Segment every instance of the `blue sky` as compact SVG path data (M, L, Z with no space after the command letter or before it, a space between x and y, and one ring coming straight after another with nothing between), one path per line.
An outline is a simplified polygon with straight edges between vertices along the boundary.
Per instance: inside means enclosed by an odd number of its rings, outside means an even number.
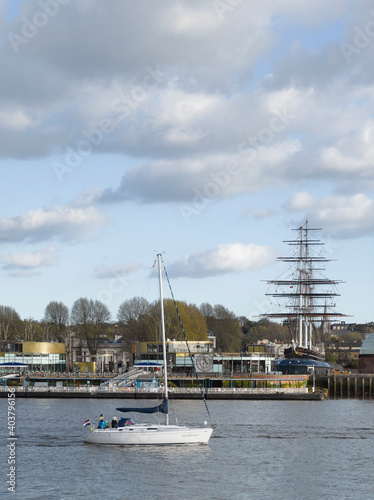
M265 280L279 276L283 265L274 259L289 250L283 242L308 218L311 226L324 228L320 235L331 262L325 275L346 282L340 286L336 310L353 316L346 320L360 323L374 320L371 310L374 219L373 182L374 88L373 84L374 18L370 1L330 0L270 2L160 1L52 0L38 3L19 1L11 9L1 4L0 159L0 252L1 304L14 307L22 318L42 319L46 305L53 299L70 306L81 296L105 301L115 320L120 303L139 294L150 300L157 298L157 283L149 277L157 250L163 252L177 299L196 304L222 304L237 314L253 319L270 309Z

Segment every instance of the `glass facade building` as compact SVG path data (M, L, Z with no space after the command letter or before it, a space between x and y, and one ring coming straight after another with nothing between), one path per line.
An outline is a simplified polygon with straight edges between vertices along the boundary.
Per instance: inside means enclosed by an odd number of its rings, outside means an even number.
M0 364L11 363L20 363L27 364L26 370L30 371L47 372L64 372L66 367L66 359L65 344L61 343L47 342L21 342L17 343L10 343L5 346L4 352L0 353Z

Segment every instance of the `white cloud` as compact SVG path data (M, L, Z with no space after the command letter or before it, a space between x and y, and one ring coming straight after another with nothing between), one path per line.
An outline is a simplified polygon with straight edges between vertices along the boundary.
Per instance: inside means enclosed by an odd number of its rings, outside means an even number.
M369 235L374 235L374 200L366 195L360 193L350 196L328 196L322 199L318 199L313 197L307 193L297 193L287 202L286 207L288 210L300 212L303 214L307 213L309 218L315 223L321 224L323 229L333 233L339 237L354 238Z
M294 182L305 176L303 170L293 171L292 162L290 168L287 163L298 153L301 148L300 140L290 140L261 146L257 149L248 145L241 155L236 151L233 155L218 154L179 160L161 160L148 164L142 164L127 170L124 175L118 188L109 188L102 193L99 201L107 203L137 199L144 203L165 202L173 201L180 202L193 202L197 195L209 199L219 199L242 193L248 193L285 182Z
M57 259L54 247L46 247L33 252L29 252L25 253L14 252L2 255L2 260L4 264L3 269L8 270L12 270L17 269L24 270L33 269L41 267L50 267L56 265Z
M347 135L339 140L335 143L321 150L321 159L326 169L343 174L349 174L358 181L362 179L374 181L374 125L373 121L369 120L364 124L357 124L357 128L354 133Z
M190 254L174 262L170 267L170 275L177 277L189 277L200 278L225 274L229 273L246 271L258 269L267 265L274 260L274 256L268 247L252 244L245 245L237 243L235 244L222 244L215 248Z
M70 206L73 207L89 207L93 205L101 195L102 194L102 190L98 188L94 188L92 189L88 189L79 195L71 202Z
M20 215L10 218L4 218L0 219L0 242L39 241L47 240L56 237L66 240L79 240L84 238L91 234L98 228L108 223L104 214L93 207L77 208L66 206L58 206L50 209L41 209L31 210Z
M10 130L17 132L23 131L33 126L37 125L37 120L31 118L25 110L19 109L5 110L7 109L0 110L0 127L5 129Z
M286 208L290 210L305 212L315 208L318 202L307 192L299 192L293 194L291 198L286 202Z

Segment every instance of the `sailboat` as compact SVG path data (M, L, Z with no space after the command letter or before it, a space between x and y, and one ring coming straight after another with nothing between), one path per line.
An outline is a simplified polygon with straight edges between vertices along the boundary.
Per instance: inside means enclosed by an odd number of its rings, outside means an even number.
M162 277L162 261L161 254L157 254L159 282L161 313L161 325L164 367L163 366L164 384L165 391L163 400L160 405L148 408L116 408L116 410L125 413L137 412L140 413L160 413L165 415L165 423L133 423L131 419L127 418L121 418L114 428L95 429L91 425L91 431L83 442L91 444L116 445L188 445L207 444L213 432L214 425L206 425L198 427L194 427L169 423L168 382L166 348L166 341L163 298Z
M328 279L320 272L325 270L324 263L331 261L316 251L318 247L323 245L322 241L312 236L314 231L321 231L321 228L310 228L306 219L305 225L293 230L299 232L296 239L285 241L288 245L295 247L291 256L278 257L277 260L288 264L290 271L286 278L271 280L266 281L273 290L265 295L272 297L280 308L280 312L264 313L261 317L282 319L289 327L293 336L292 346L284 350L284 358L303 358L318 361L324 361L324 355L313 344L313 338L316 332L316 323L320 321L320 330L325 329L331 317L341 317L347 315L333 311L335 307L334 299L339 295L336 290L341 281Z

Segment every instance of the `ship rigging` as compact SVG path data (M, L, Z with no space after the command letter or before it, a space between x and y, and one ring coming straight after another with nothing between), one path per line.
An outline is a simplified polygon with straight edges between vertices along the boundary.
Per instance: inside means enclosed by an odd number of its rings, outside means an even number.
M315 346L317 342L316 333L319 328L320 332L332 317L343 317L347 315L335 311L335 298L340 295L337 291L337 286L343 282L339 280L332 280L325 277L322 273L325 269L324 265L332 260L321 255L321 247L325 244L315 237L315 232L322 230L318 228L310 228L306 219L305 225L293 230L298 232L297 239L283 241L292 247L292 255L277 258L277 260L288 264L288 276L284 279L267 280L270 292L266 294L276 302L271 305L279 307L277 311L261 314L262 317L278 319L283 319L284 324L289 326L291 332L293 347L285 350L285 357L303 357L311 359L323 360L324 358Z

